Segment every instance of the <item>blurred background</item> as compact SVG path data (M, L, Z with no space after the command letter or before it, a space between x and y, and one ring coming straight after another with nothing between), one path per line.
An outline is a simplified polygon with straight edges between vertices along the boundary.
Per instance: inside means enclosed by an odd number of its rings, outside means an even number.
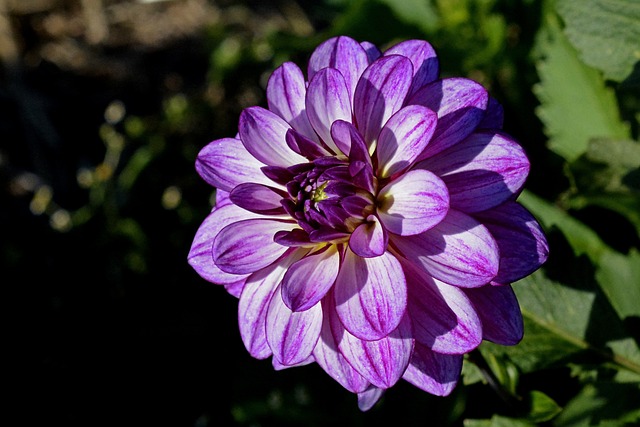
M599 261L588 254L603 247L615 254L628 281L622 298L636 297L640 219L638 133L638 57L614 58L617 69L602 69L599 60L578 55L583 39L561 31L574 14L551 3L531 0L254 0L0 0L0 267L7 311L8 353L15 357L7 371L20 379L9 389L20 421L8 425L175 426L325 426L339 422L353 426L389 425L424 426L597 425L608 416L562 416L562 410L591 402L583 397L588 375L576 375L572 363L616 363L616 352L591 358L589 336L578 336L579 351L537 355L539 364L521 363L517 354L484 352L491 365L465 364L465 380L447 399L431 396L402 381L372 410L361 414L354 397L314 365L274 373L269 360L256 361L246 353L237 329L237 301L221 288L202 280L185 261L195 232L211 208L213 190L194 172L196 153L211 140L236 134L239 111L251 105L265 105L265 84L271 71L287 59L304 68L313 48L328 37L343 34L385 47L407 38L427 39L438 51L443 76L465 76L481 82L505 107L505 130L521 142L531 160L528 205L548 229L552 250L549 271L565 271L551 279L573 281L575 271L591 279ZM612 303L616 323L637 351L638 312ZM522 413L478 373L489 368L514 396L535 396ZM630 379L631 389L614 389L611 399L632 399L614 411L627 422L635 422L636 377ZM635 50L640 36L633 13L623 38ZM573 92L591 97L579 84L594 88L596 111ZM619 142L605 149L591 137L605 137ZM624 360L639 375L635 353ZM590 0L591 6L611 3L604 0ZM580 235L590 242L580 248ZM589 171L600 170L597 180Z

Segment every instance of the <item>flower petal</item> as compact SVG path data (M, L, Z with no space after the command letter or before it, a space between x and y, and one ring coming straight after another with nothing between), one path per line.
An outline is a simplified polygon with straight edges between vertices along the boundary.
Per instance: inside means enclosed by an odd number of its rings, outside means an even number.
M368 58L368 62L369 64L379 58L382 54L378 47L373 44L372 43L367 41L364 41L360 43L360 44L367 54Z
M321 300L334 283L338 274L339 269L340 257L335 245L328 245L324 250L310 254L293 264L288 270L284 277L282 287L282 298L286 306L294 312L306 310L315 305Z
M369 215L366 222L359 225L352 233L349 240L349 247L356 255L367 258L376 257L382 255L386 250L388 242L388 237L386 231L378 219L375 215Z
M275 166L288 167L292 165L302 163L307 161L304 157L296 153L289 148L286 142L286 135L287 131L291 127L281 117L274 113L261 107L254 106L244 109L240 115L239 124L239 130L240 138L246 149L257 159L269 166Z
M335 295L336 309L341 320L349 332L359 338L366 340L376 340L386 336L397 327L406 309L407 297L406 282L400 263L394 256L387 252L376 258L362 258L354 254L351 250L347 249L335 286Z
M482 120L478 126L478 129L491 129L495 130L502 129L503 124L504 120L504 110L501 104L494 98L490 96L485 114Z
M331 126L335 120L340 120L351 121L351 99L343 76L337 69L331 68L326 68L317 72L312 80L310 81L306 100L306 107L308 116L311 124L323 142L337 154L339 151L331 135Z
M372 408L378 401L384 393L384 389L379 388L374 386L369 386L365 391L358 393L358 406L361 411L365 412Z
M340 351L353 367L373 385L385 389L391 387L400 379L408 364L413 350L414 342L411 329L411 319L405 315L401 320L397 328L384 337L374 341L368 341L356 338L344 328L338 317L334 316L330 317L332 331Z
M223 271L214 263L213 252L214 239L222 229L229 225L242 220L260 217L256 214L252 213L232 204L228 204L221 207L214 207L212 211L205 219L197 231L192 244L188 257L188 262L201 277L213 283L220 284L230 284L247 277L247 274L234 274Z
M391 235L391 240L406 259L410 260L413 264L421 266L435 278L452 285L462 287L477 287L489 283L498 273L499 257L497 244L487 228L469 216L456 210L450 209L445 217L438 225L418 235L396 237Z
M385 186L378 195L378 215L387 230L397 235L412 235L421 233L438 224L447 214L449 207L449 197L447 189L443 181L434 174L425 170L412 170Z
M304 362L312 353L320 334L322 323L322 307L318 304L305 311L293 312L284 304L281 295L281 287L279 287L271 298L266 319L266 338L275 358L284 365L293 365Z
M453 208L467 212L479 212L495 207L510 199L522 189L530 169L530 164L522 147L506 135L492 131L481 131L473 134L462 142L420 163L417 167L424 168L441 176L449 189L451 204Z
M482 341L482 325L479 317L469 299L461 289L443 283L432 278L418 266L413 266L409 263L403 262L407 278L409 295L408 304L409 313L413 321L415 339L438 353L451 354L464 354L476 348Z
M503 345L515 345L522 339L524 332L523 320L519 305L515 295L510 285L505 285L501 286L487 286L471 289L465 289L464 291L476 308L482 322L483 332L483 338L490 341Z
M274 370L279 371L290 368L299 367L311 364L316 361L315 360L312 354L305 359L299 362L294 364L286 365L282 363L275 357L272 358L272 365L274 369Z
M305 110L306 86L304 75L298 66L291 62L285 62L273 71L269 79L266 90L267 99L270 110L278 115L291 125L291 127L307 138L317 142L318 138L309 121Z
M291 222L286 222L270 219L249 219L230 224L221 230L214 240L213 247L214 262L223 271L234 274L240 274L251 273L265 267L275 261L286 251L287 247L274 242L274 235L280 230L290 231L298 226Z
M546 262L550 250L544 233L541 227L534 217L523 207L516 202L507 202L502 205L490 210L475 215L489 230L497 242L500 253L500 264L498 273L494 280L499 283L511 283L531 274Z
M464 139L473 132L484 117L489 97L485 89L478 83L472 80L464 78L448 78L433 82L425 86L408 99L407 105L422 105L437 112L438 118L437 126L431 141L425 151L421 154L420 159L428 158Z
M439 74L439 62L435 51L431 45L427 42L422 40L407 40L390 47L385 53L385 55L397 54L409 58L413 65L413 81L408 96L418 91L423 86L436 80Z
M398 172L408 168L427 146L436 127L437 117L436 113L423 106L413 105L402 108L389 119L380 132L376 153L378 161L378 177L386 178L392 176Z
M280 192L270 187L264 185L252 183L245 183L237 185L231 192L230 197L231 201L238 206L250 211L265 215L276 215L285 214L285 211L281 204L281 200L287 195L284 192Z
M349 95L349 101L353 100L353 96L357 82L364 70L369 64L368 55L365 50L358 42L351 38L344 36L339 36L330 39L322 43L315 49L310 58L308 68L308 79L311 81L319 70L329 67L337 69L344 77Z
M403 379L417 387L434 395L439 396L446 396L450 394L456 386L460 377L463 361L463 355L455 355L443 354L432 351L426 346L416 342L415 347L411 361L407 369L403 375Z
M353 368L340 352L333 336L330 323L330 312L333 311L335 317L335 311L333 308L333 295L331 295L322 302L323 312L323 324L319 339L313 352L313 356L322 369L349 391L356 393L365 391L369 385L369 382Z
M404 57L395 55L381 57L374 62L365 70L356 87L354 102L354 112L355 122L370 150L374 147L380 131L390 117L399 110L402 106L411 83L412 69L411 61Z
M262 173L260 169L265 165L250 154L239 139L231 138L224 138L213 141L204 147L199 153L197 157L195 166L198 173L208 184L226 191L230 191L236 186L241 183L250 182L260 183L268 185L274 185L274 183Z

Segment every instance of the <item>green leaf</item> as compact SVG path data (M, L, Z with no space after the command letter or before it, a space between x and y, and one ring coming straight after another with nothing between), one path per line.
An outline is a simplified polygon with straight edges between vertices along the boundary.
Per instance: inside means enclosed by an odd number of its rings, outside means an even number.
M610 382L597 382L585 386L566 406L560 415L553 422L553 427L574 427L609 426L613 427L638 425L640 421L640 408L638 404L640 400L640 385L636 384L625 384Z
M463 422L464 427L535 427L535 424L528 421L507 417L495 415L489 420L477 419L467 419Z
M630 136L628 129L621 121L615 96L611 89L605 87L603 78L598 71L585 65L578 57L576 52L560 29L555 15L548 15L545 24L538 35L536 43L537 59L537 69L541 81L533 89L541 104L536 112L545 126L545 132L549 138L549 149L571 162L587 151L589 140L596 137L607 137L616 139L626 139Z
M631 74L635 63L640 62L640 3L636 0L559 0L557 4L557 11L565 22L565 33L573 45L579 50L581 57L585 63L602 71L606 78L619 82L623 80Z
M527 418L531 421L537 423L548 421L555 417L555 416L563 410L554 400L542 392L536 390L532 390L527 397L527 404L529 408L529 413Z
M432 33L436 30L439 24L439 17L431 2L422 0L405 0L401 1L393 0L378 0L379 2L387 5L392 10L399 20L414 25L419 28L427 34Z

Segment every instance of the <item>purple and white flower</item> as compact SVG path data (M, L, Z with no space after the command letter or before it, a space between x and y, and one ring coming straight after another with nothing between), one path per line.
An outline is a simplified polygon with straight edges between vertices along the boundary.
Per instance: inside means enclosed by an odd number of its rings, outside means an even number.
M276 370L315 362L349 391L357 394L360 409L367 410L401 378L430 393L442 396L450 393L458 382L464 354L476 348L483 339L508 346L519 342L523 334L522 314L510 284L538 269L547 258L548 245L538 222L516 200L531 167L522 147L502 130L503 109L480 84L465 78L439 78L439 62L432 46L423 40L407 40L382 52L372 44L341 36L324 41L311 55L306 76L296 64L285 62L272 73L267 86L268 108L253 106L240 113L238 135L213 141L200 151L195 167L204 180L217 189L216 204L198 230L189 254L189 263L205 280L222 285L239 300L239 332L250 355L259 359L271 357Z

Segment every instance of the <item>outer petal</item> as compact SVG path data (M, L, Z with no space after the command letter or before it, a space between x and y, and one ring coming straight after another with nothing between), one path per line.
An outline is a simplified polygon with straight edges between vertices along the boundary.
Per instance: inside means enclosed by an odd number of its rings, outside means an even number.
M361 339L368 340L376 340L386 336L397 327L406 309L407 298L405 277L399 262L394 256L387 252L376 258L360 258L348 248L335 285L335 295L336 309L342 322L350 333Z
M449 208L449 197L447 189L443 181L434 174L425 170L412 170L385 186L378 195L378 215L387 230L397 235L412 235L421 233L435 226L446 216Z
M478 126L478 129L502 129L504 120L504 110L501 104L493 97L489 97L489 99L486 112L484 117Z
M407 105L417 104L425 106L437 112L438 116L438 123L431 142L420 157L421 159L430 157L464 139L474 131L485 115L489 96L484 88L477 82L463 78L448 78L434 82L425 86L417 92L407 101Z
M322 324L322 308L318 304L305 311L293 312L285 305L281 297L281 290L277 289L270 301L266 321L266 337L275 358L284 365L294 365L304 362L311 354L319 337Z
M326 68L319 71L314 77L309 84L308 93L306 100L307 113L312 126L325 144L335 152L339 152L331 134L331 127L334 121L339 120L351 121L351 98L343 76L339 71L333 68Z
M336 316L333 306L333 295L331 294L322 302L323 312L323 324L320 336L313 353L316 361L328 374L349 391L356 393L365 391L369 387L369 382L353 368L340 352L331 330L330 319L331 311Z
M371 386L364 391L359 393L358 394L358 406L361 411L367 411L373 407L381 397L384 393L384 389L379 388L374 386Z
M436 353L420 343L416 343L412 359L403 376L405 380L417 387L434 395L441 396L446 396L450 394L457 384L460 376L463 362L463 355L452 355Z
M283 192L280 192L274 189L264 185L252 183L243 183L235 187L230 193L230 197L234 204L250 211L265 215L277 215L286 213L280 202L287 195Z
M272 73L269 79L266 90L267 98L269 109L280 116L297 131L306 137L317 142L318 138L309 121L305 110L306 84L304 76L302 72L298 66L291 62L285 62Z
M350 95L349 99L352 100L354 92L357 82L364 70L369 65L368 55L365 50L358 42L351 38L344 36L338 36L330 39L322 43L315 49L310 58L308 68L308 78L311 82L317 72L324 68L330 67L339 70L344 77Z
M255 358L264 359L270 356L272 352L267 342L266 333L266 317L269 304L288 266L301 255L292 250L288 256L282 258L281 262L275 263L251 275L247 280L240 296L238 310L239 328L242 340L249 353Z
M442 177L449 189L452 207L465 212L478 212L495 207L510 199L522 189L530 169L530 164L522 147L509 137L505 135L491 131L481 131L473 134L462 142L419 164L419 167L428 169Z
M388 236L384 228L378 219L373 215L369 215L366 222L361 224L353 231L349 240L349 247L356 255L367 258L376 257L382 255L386 250L388 242Z
M408 279L409 301L408 310L413 321L415 341L422 343L438 353L451 354L464 354L476 348L481 342L483 337L481 321L469 299L462 290L435 280L419 268L404 263L405 268Z
M307 161L307 159L291 150L286 143L286 135L287 131L291 127L281 117L274 113L261 107L250 107L242 111L239 121L239 130L240 138L246 149L257 159L263 163L270 166L275 166L288 167L292 165L302 163Z
M360 43L360 44L363 48L367 54L369 64L379 58L382 54L378 47L371 43L367 41L364 41Z
M245 219L258 218L259 216L238 207L232 204L228 204L221 207L214 207L212 211L209 215L203 222L197 231L188 256L188 262L196 271L204 279L217 284L230 284L247 277L247 274L234 274L223 271L214 263L213 252L213 247L214 239L222 229L229 225Z
M429 142L436 127L437 119L437 114L425 107L417 105L412 105L401 109L391 117L381 130L376 151L378 162L378 177L389 177L411 166L416 158L422 153Z
M415 265L420 265L434 277L446 283L461 287L477 287L489 283L498 273L499 258L497 245L487 228L466 214L450 209L447 215L438 225L423 233L412 236L391 237L391 240L401 252L403 256Z
M354 115L357 126L369 148L373 147L380 131L389 118L401 108L411 83L411 77L413 72L410 60L401 56L394 55L380 57L365 70L356 87L354 102Z
M356 338L345 329L337 316L330 317L332 332L342 354L356 370L375 386L386 389L392 386L400 379L408 364L413 350L414 342L411 331L411 320L405 315L396 329L386 336L378 340L372 341L367 341Z
M248 219L231 224L222 229L215 239L213 245L213 253L214 261L221 270L234 274L252 273L270 264L278 258L286 251L287 247L274 242L274 235L279 231L290 231L297 227L295 223L268 219Z
M385 55L397 54L409 58L413 65L413 81L408 95L410 96L425 85L434 81L438 78L439 72L439 64L436 53L432 46L428 42L421 40L407 40L393 46L385 51Z
M306 310L316 305L324 296L334 283L338 274L340 261L340 257L339 253L334 245L330 245L325 250L308 255L292 265L288 270L283 280L282 291L282 298L286 306L291 310L296 312Z
M548 259L549 247L544 233L536 219L523 207L515 202L508 202L493 209L475 215L489 230L496 240L500 251L500 264L498 274L494 280L499 283L510 283L520 279L532 273L540 267Z
M464 291L476 308L482 322L483 328L483 338L490 341L503 345L515 345L522 339L524 332L523 320L519 305L515 295L510 285L504 285L502 286L485 286L480 288L470 289L465 289Z
M249 182L260 183L268 185L274 185L274 183L263 174L259 168L266 166L250 154L239 139L231 138L224 138L213 141L204 147L199 153L197 157L195 166L198 173L206 182L215 187L226 191L230 191L236 186L241 183Z

